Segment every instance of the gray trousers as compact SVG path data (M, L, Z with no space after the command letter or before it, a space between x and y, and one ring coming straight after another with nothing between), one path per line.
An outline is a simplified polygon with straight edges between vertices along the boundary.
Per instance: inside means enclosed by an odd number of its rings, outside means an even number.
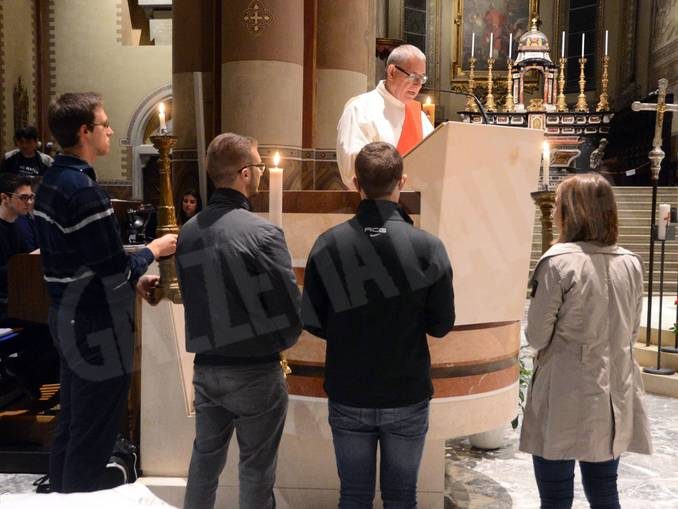
M287 388L279 363L275 363L241 366L195 366L194 376L196 423L196 431L189 471L184 503L184 509L214 508L219 476L226 464L228 447L234 428L240 451L239 466L239 509L264 509L276 507L273 493L278 449L286 415L288 399Z

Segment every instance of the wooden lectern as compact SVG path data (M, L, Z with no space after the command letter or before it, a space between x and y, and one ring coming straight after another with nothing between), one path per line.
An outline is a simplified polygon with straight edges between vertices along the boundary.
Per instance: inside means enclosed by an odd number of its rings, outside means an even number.
M446 122L404 157L404 172L409 176L405 189L418 191L421 196L421 210L420 227L444 240L453 268L457 326L522 320L530 259L535 209L530 193L537 188L543 137L543 131L479 124Z

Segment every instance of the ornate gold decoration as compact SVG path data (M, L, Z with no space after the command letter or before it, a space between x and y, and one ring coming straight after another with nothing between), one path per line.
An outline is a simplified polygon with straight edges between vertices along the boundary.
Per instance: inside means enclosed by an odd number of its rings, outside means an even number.
M475 81L474 82L475 74L475 67L476 59L470 56L469 61L470 70L469 68L468 88L468 92L472 94L474 93ZM468 97L466 103L465 111L478 112L478 108L475 101L472 97Z
M543 190L541 191L531 192L531 196L540 210L541 214L542 238L541 246L542 254L548 250L553 242L553 226L552 213L555 206L555 191Z
M507 90L505 102L505 112L515 112L515 106L514 99L512 93L513 88L512 63L510 57L507 61L507 75L506 84Z
M534 112L539 112L544 111L544 102L543 98L531 98L529 104L527 108L527 111Z
M565 84L565 70L566 58L560 58L559 65L559 77L558 81L559 85L559 93L557 99L557 112L563 112L568 111L566 100L564 92Z
M602 90L599 101L596 107L597 112L609 110L608 95L608 72L609 56L605 55L603 58L603 72L601 81L602 83Z
M496 105L494 100L493 91L493 74L492 74L495 58L491 57L487 60L488 66L488 70L487 81L488 91L486 99L485 107L488 112L496 112Z
M159 152L160 181L161 186L160 201L157 211L158 226L157 231L160 236L169 233L177 234L179 230L176 222L175 209L173 203L173 196L170 157L170 151L177 141L177 137L165 134L150 137L152 144ZM176 303L182 303L177 277L174 256L159 259L160 279L160 285L153 290L152 300L156 302L164 298Z
M585 74L585 65L588 59L584 58L579 58L580 68L580 72L579 85L580 91L575 108L575 111L580 112L588 112L589 110L588 104L586 99L585 90L586 81Z
M249 32L253 35L257 36L263 33L264 28L273 21L273 16L270 10L265 6L261 0L252 0L245 11L244 9L242 20Z
M29 114L29 101L28 92L25 86L23 85L21 76L19 77L13 91L14 108L13 112L14 128L24 127L29 124L28 118Z

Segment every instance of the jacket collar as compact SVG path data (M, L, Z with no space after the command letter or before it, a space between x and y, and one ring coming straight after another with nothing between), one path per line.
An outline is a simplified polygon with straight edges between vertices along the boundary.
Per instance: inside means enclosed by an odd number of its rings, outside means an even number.
M226 207L229 209L237 209L241 208L250 211L252 210L251 202L243 194L236 190L231 188L219 188L214 191L209 200L208 206L215 206Z
M389 103L394 106L404 110L405 108L405 104L392 95L385 87L385 80L381 80L376 88L377 92Z
M413 220L397 203L387 200L380 200L364 199L359 204L356 218L361 222L372 222L377 221L382 224L390 220L403 221L413 225Z
M555 243L550 249L545 252L543 256L554 256L562 254L576 253L599 254L626 254L630 253L629 251L616 245L617 244L605 246L592 242L568 242L564 243Z
M52 167L58 167L61 169L75 171L83 173L95 181L97 180L94 168L85 161L75 156L64 154L60 154L56 156Z

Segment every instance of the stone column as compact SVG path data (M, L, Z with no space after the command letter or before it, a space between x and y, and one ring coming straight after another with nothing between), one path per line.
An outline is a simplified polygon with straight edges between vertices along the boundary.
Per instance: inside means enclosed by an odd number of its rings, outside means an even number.
M214 62L214 27L215 1L173 0L172 54L173 73L172 82L172 91L173 97L171 114L173 134L179 138L173 152L172 161L174 196L177 203L183 190L191 188L198 189L197 141L195 115L194 83L193 73L202 71L206 103L211 104L212 89L211 85ZM206 132L206 143L209 143L211 132ZM206 117L211 108L206 108ZM205 121L209 125L209 117Z
M314 135L316 151L315 189L343 189L336 162L336 127L346 101L350 98L366 91L373 86L375 51L375 7L374 0L344 0L340 2L333 0L318 0L317 86L317 110Z
M283 159L280 165L285 168L284 189L301 189L301 180L304 38L303 0L222 0L223 14L221 28L221 65L222 81L221 100L222 130L255 137L259 142L259 151L265 163L270 164L274 152L279 151ZM267 172L262 180L261 188L267 189L268 176Z

